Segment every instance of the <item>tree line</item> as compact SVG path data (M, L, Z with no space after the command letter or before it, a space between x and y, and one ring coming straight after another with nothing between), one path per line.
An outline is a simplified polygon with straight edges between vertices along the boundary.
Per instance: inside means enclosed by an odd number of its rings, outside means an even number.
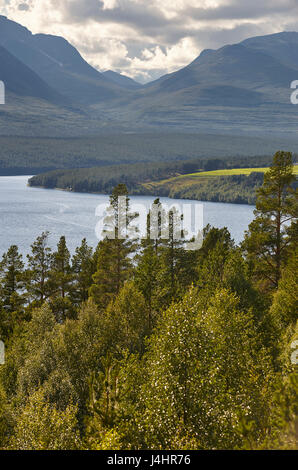
M216 158L229 158L231 154L239 158L256 155L269 155L272 151L272 144L261 139L257 142L252 139L244 139L227 136L218 136L187 134L170 134L166 133L152 134L145 133L133 134L114 134L106 135L79 137L29 137L0 135L0 175L33 174L59 169L86 168L111 165L128 164L140 162L158 162Z
M128 224L132 223L134 216L129 209L128 189L122 183L115 187L110 198L109 217L97 248L93 251L84 239L71 257L63 235L54 251L47 246L47 233L43 233L32 245L26 264L14 245L3 256L0 265L0 336L6 346L6 359L0 370L0 448L5 449L92 449L96 450L143 449L287 449L297 446L297 402L298 378L291 347L297 337L297 192L293 188L294 175L291 153L278 152L258 191L255 218L249 227L241 246L236 246L226 228L205 227L203 246L195 251L187 251L184 240L174 239L173 212L167 218L169 237L163 240L164 210L159 200L155 201L159 208L158 229L154 239L148 237L140 242L121 237L118 230L119 195L126 196ZM147 219L148 234L151 226L150 210ZM107 236L114 229L115 238Z
M172 198L189 199L213 202L254 205L256 202L256 196L257 190L263 185L264 174L260 172L253 172L249 175L238 175L216 176L210 176L197 178L197 182L186 181L185 183L178 181L172 184L167 182L158 185L158 190L154 187L144 193L152 194L157 191L158 195Z
M164 196L221 202L255 203L255 190L263 184L263 174L256 172L248 176L240 175L220 177L212 177L212 182L207 178L202 179L196 183L185 186L177 185L169 186L166 180L173 177L201 171L209 171L222 169L256 167L269 166L272 157L265 156L258 157L228 158L224 159L214 158L204 159L182 160L172 162L146 163L88 168L84 168L68 170L58 170L39 174L29 179L29 185L50 188L58 188L81 192L99 193L110 194L115 186L119 183L125 184L130 194L134 195L145 194L159 196ZM148 187L147 182L165 180L165 184L152 187Z

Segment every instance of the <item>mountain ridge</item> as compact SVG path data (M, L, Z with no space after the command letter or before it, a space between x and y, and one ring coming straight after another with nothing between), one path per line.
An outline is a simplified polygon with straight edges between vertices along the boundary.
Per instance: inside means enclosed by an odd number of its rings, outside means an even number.
M35 72L52 87L56 89L59 93L75 103L84 104L91 104L120 96L123 89L113 82L110 81L102 74L85 61L77 49L61 36L57 36L44 34L33 34L26 28L2 16L0 19L0 44L4 47L12 54Z
M66 100L57 91L53 89L34 72L22 62L20 61L8 51L4 47L0 46L0 73L1 79L5 84L6 92L10 92L17 95L43 99L52 103L59 104L67 104Z
M28 68L43 81L41 97L53 102L65 100L73 105L72 112L77 113L78 118L72 113L71 134L88 135L93 131L114 132L177 131L248 135L292 134L297 132L298 114L290 101L291 92L290 83L298 78L298 32L284 32L250 38L235 44L228 44L216 49L205 49L187 66L144 85L139 84L126 76L112 71L100 72L86 62L75 47L62 37L44 34L33 34L25 27L0 15L0 44L20 62ZM24 93L20 92L15 104L9 111L9 119L16 124L16 134L20 128L19 105ZM40 126L36 116L42 107L38 104L31 122L37 127L30 129L30 134L39 136ZM47 125L52 133L51 113L42 124L42 136ZM67 112L60 132L68 135L68 117ZM52 111L55 121L61 123L58 108ZM41 121L45 119L46 112L42 112ZM56 98L49 97L51 89ZM46 84L49 88L46 93Z

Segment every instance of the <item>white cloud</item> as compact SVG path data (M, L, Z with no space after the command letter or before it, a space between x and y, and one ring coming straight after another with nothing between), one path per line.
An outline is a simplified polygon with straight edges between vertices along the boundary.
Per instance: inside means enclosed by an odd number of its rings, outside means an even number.
M272 33L288 29L293 26L293 18L298 18L298 5L296 0L196 0L0 0L0 13L5 14L11 19L21 23L35 33L41 32L63 36L76 46L85 58L100 70L113 69L144 80L148 80L162 74L170 72L189 63L205 48L215 48L229 42L237 42L249 36Z
M159 75L161 71L165 71L168 73L172 72L190 63L197 55L197 48L196 44L192 38L184 38L179 41L179 43L173 46L167 47L163 50L160 46L156 46L150 49L147 48L142 50L140 57L133 58L130 62L130 68L132 76L142 74L146 80Z

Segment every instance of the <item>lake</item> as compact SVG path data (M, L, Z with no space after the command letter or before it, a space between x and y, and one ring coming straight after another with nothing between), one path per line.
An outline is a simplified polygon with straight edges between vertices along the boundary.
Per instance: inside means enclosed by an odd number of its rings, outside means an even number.
M86 238L89 244L95 247L99 243L95 233L95 229L98 219L95 213L96 207L100 204L108 202L108 196L80 193L76 193L27 187L28 176L12 176L8 177L0 177L0 256L13 244L18 245L21 253L25 255L30 251L30 244L44 231L50 231L49 243L53 248L57 243L61 235L65 235L69 249L73 253L76 247L80 244L82 239ZM230 231L236 243L241 242L245 231L253 218L254 206L231 204L204 202L204 225L210 224L220 228L226 226ZM132 203L145 204L149 208L155 198L150 196L131 196ZM173 200L166 198L160 198L161 202L171 205L172 203L191 204L199 201Z

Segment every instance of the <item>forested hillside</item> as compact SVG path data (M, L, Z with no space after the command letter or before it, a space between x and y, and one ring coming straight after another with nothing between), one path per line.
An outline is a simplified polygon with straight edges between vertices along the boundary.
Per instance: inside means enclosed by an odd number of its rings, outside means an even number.
M134 215L130 213L128 193L124 184L117 185L112 193L102 239L94 252L84 240L71 258L63 233L55 252L47 246L47 232L32 243L31 253L25 261L15 245L3 254L0 266L0 337L5 345L5 363L0 366L0 448L34 450L89 449L97 450L144 449L297 449L298 378L294 342L298 340L297 319L297 194L292 187L295 180L291 153L278 152L258 191L255 215L241 246L235 246L226 228L205 227L203 244L200 249L190 250L187 242L175 238L173 211L164 219L164 210L158 199L158 229L154 236L140 241L122 237L117 224L120 216L118 196L126 196L128 226L133 223ZM147 228L149 233L153 219L149 211ZM162 238L165 219L169 236ZM115 237L108 236L113 230Z
M295 152L298 146L293 142L277 139L253 139L249 137L218 136L194 134L168 133L145 134L139 133L122 134L110 132L105 133L96 137L56 138L0 136L0 175L15 174L35 174L47 171L59 169L90 168L90 167L133 163L152 162L159 163L178 160L228 158L234 157L237 164L237 158L270 155L278 148L284 148ZM59 119L63 120L63 112ZM265 164L270 164L268 158ZM248 160L246 166L251 166Z
M71 191L109 194L115 185L120 182L126 185L130 195L148 195L219 202L255 204L256 198L256 190L263 184L263 174L271 159L268 155L260 157L249 157L217 159L199 159L160 163L148 163L88 168L69 170L59 170L38 175L30 178L29 185L50 188L58 188ZM230 173L235 173L228 176L220 176L225 174L225 169L233 169L236 165L236 169ZM246 169L249 164L251 170L244 170L251 174L241 174L241 168ZM212 175L214 170L221 170L214 175ZM259 168L259 164L265 166L265 168Z
M263 155L265 156L247 157L205 158L196 158L189 160L183 160L159 162L146 162L131 164L72 169L62 169L41 174L35 176L30 179L29 184L33 186L44 186L48 188L57 188L66 189L71 187L74 191L91 192L111 192L114 186L120 182L126 184L129 190L133 190L138 184L151 181L158 181L181 175L192 173L202 170L209 171L221 169L238 168L269 166L272 159L271 156Z

